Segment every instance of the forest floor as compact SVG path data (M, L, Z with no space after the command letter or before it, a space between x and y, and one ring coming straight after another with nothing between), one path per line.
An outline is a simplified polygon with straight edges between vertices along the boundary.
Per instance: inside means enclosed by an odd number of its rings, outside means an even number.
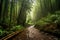
M31 27L26 28L24 31L13 37L8 40L58 40L58 38L54 36L47 33L42 32L41 33L38 29L34 28L34 26L29 26Z

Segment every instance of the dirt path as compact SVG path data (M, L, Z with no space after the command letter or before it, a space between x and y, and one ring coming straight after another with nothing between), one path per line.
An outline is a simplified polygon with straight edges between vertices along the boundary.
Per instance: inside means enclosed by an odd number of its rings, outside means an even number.
M42 32L41 33L38 29L34 28L34 24L33 26L31 26L27 28L26 27L26 31L25 29L21 34L20 32L17 36L16 34L16 37L9 39L12 40L57 40L59 39L47 33Z

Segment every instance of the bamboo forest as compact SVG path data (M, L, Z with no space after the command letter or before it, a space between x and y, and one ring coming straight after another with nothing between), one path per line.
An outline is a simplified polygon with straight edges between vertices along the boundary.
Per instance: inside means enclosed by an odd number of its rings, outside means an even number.
M0 40L60 40L60 0L0 0Z

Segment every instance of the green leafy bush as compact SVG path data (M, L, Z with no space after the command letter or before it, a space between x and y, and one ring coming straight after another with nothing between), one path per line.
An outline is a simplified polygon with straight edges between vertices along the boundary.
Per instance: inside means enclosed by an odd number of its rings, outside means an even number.
M38 21L35 23L38 25L44 25L50 23L48 24L53 23L59 23L60 21L60 15L56 14L51 14L47 15L47 16L42 18Z
M40 30L49 31L50 32L57 33L58 32L59 34L60 30L59 32L60 29L58 29L58 24L60 24L60 15L55 13L56 14L49 14L45 17L41 18L40 20L36 22L36 28L37 28ZM39 27L37 27L37 26L38 26Z
M14 26L9 30L13 31L20 30L24 28L23 26L19 25L15 26Z
M5 31L1 29L0 30L0 36L4 35L5 33Z
M14 27L7 29L2 29L4 28L0 27L0 37L3 37L9 34L18 30L23 30L25 28L23 26L19 25L15 26L12 26Z

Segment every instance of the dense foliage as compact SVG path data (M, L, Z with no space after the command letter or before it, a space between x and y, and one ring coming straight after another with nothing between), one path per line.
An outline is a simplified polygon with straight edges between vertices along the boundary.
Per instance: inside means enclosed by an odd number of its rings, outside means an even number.
M19 30L23 30L25 28L23 26L19 25L15 26L14 26L11 28L5 29L0 26L0 37L3 37L11 33Z
M60 13L56 13L52 14L49 14L45 17L42 18L36 22L36 28L37 28L40 30L49 32L54 33L60 34ZM37 26L38 26L39 27L37 27Z

